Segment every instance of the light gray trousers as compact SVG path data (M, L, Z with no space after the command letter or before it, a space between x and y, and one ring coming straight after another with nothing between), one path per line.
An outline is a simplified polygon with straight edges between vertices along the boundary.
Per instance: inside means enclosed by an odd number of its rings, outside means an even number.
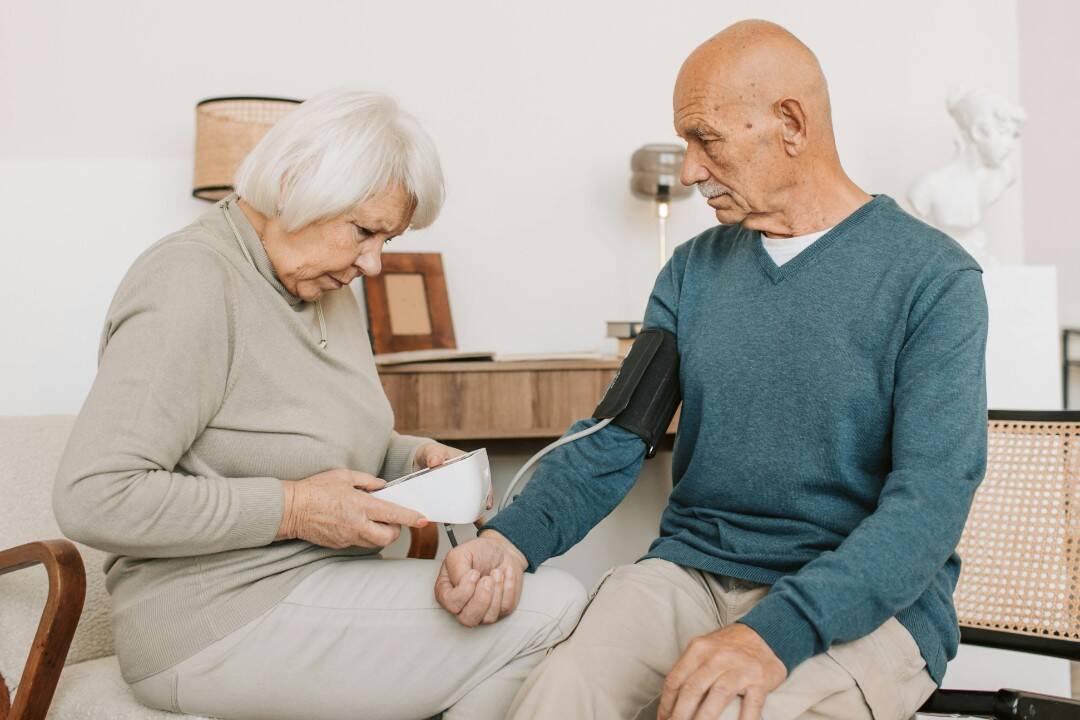
M171 668L133 684L132 689L141 703L161 709L231 719L253 718L326 720L344 718L420 720L446 710L446 720L478 720L502 718L529 671L541 661L547 649L570 634L587 600L583 586L568 573L546 567L526 577L520 604L514 613L492 625L466 629L436 603L433 590L438 561L363 558L326 565L302 581L281 603L259 618Z

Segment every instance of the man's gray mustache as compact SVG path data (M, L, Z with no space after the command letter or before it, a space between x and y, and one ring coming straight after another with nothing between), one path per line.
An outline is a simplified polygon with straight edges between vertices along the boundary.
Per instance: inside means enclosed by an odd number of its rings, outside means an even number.
M708 199L710 199L725 193L729 193L729 189L721 184L714 182L699 182L696 186L701 195Z

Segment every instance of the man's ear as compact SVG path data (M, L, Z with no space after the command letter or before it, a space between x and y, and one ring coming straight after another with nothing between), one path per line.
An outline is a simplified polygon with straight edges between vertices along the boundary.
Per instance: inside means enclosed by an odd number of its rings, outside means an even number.
M775 104L775 112L781 123L781 137L785 151L788 155L793 157L802 153L805 149L807 138L806 115L800 102L793 98L785 98Z

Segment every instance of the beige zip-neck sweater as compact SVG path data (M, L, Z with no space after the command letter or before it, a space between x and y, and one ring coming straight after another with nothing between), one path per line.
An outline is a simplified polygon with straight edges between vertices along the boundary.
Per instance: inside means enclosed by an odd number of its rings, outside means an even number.
M178 663L269 610L309 573L326 564L376 552L366 549L331 550L298 540L273 542L284 509L280 480L298 480L332 468L350 468L390 479L409 471L418 446L431 440L395 434L391 409L377 376L362 314L349 287L324 294L317 307L292 295L279 281L259 239L232 196L223 201L186 228L159 241L136 260L119 287L107 315L100 346L98 373L66 447L54 488L54 511L67 536L110 553L104 568L112 600L116 648L124 678L132 683Z

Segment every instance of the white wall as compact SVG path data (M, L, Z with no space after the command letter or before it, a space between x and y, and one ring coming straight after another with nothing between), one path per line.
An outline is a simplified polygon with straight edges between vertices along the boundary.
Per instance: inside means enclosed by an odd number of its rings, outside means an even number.
M403 237L393 250L443 251L459 347L509 352L590 349L603 345L603 320L640 316L656 269L651 207L631 197L627 187L629 153L645 142L671 140L670 91L680 61L698 43L733 20L754 15L780 21L801 36L820 56L831 85L841 153L851 175L867 189L901 198L914 175L950 157L952 128L941 103L950 84L988 87L1017 97L1015 2L917 2L898 3L687 0L670 6L645 1L408 3L311 0L290 3L193 1L172 4L111 0L96 3L11 0L0 5L0 246L5 250L0 295L5 314L0 357L0 414L76 412L92 380L99 327L113 290L132 259L156 238L187 223L208 206L190 198L194 102L223 94L274 94L303 97L328 87L349 84L390 91L425 122L441 148L450 191L443 216L432 228ZM1010 239L1002 256L1020 255L1020 191L1014 191L989 213L991 235ZM714 222L706 206L693 198L675 206L669 226L671 240L687 239Z

